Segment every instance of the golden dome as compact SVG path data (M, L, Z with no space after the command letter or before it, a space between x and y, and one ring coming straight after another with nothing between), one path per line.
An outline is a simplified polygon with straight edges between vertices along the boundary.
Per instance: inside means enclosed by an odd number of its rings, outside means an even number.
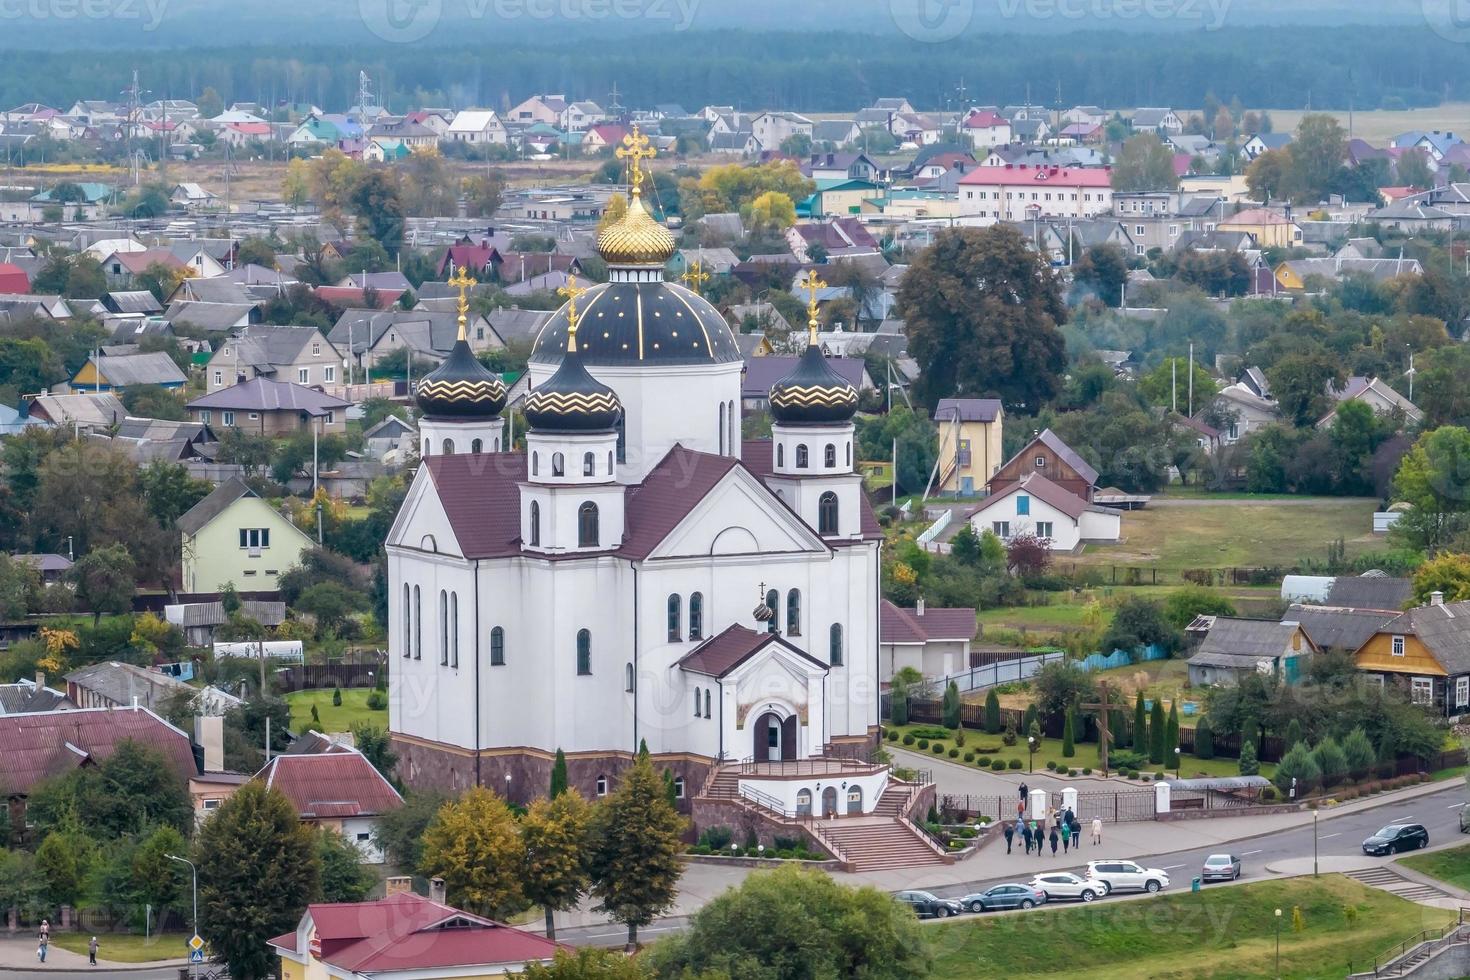
M665 227L654 220L641 201L641 196L636 189L629 200L626 216L598 234L596 245L597 252L610 265L663 265L676 250L676 242L673 236Z

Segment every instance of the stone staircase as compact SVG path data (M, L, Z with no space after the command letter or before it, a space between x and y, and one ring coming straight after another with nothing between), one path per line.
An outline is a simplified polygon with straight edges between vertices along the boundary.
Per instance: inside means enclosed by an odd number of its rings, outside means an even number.
M821 825L821 836L835 845L850 870L860 872L941 865L950 862L904 821L896 817L874 818L827 822Z
M889 782L875 810L873 815L892 818L896 818L902 815L909 798L910 788L908 784Z
M1346 872L1346 876L1368 886L1389 892L1410 901L1421 902L1452 897L1449 893L1431 885L1411 880L1386 867L1381 867Z

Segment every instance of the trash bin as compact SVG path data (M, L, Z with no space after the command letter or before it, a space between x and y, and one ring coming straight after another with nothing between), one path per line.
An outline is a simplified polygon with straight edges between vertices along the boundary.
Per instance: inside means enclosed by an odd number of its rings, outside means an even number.
M1198 892L1201 890L1202 880L1199 876L1192 877L1191 886L1191 892Z

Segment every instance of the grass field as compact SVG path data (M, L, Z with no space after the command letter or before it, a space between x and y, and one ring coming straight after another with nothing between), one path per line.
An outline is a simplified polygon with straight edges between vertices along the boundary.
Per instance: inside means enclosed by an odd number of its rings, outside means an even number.
M291 726L293 732L300 733L313 728L326 732L348 732L353 724L363 722L380 727L387 727L387 711L369 709L365 703L370 689L342 689L343 704L339 707L332 704L333 691L329 689L296 692L285 695L291 710ZM317 707L320 719L320 727L311 720L311 709L313 705Z
M1306 878L1207 888L1198 894L1183 890L1161 898L1127 902L1105 902L1010 915L970 918L935 928L937 953L933 976L956 980L1002 977L1086 976L1091 980L1150 978L1240 978L1276 976L1277 908L1283 910L1280 922L1280 976L1292 978L1336 978L1371 965L1374 957L1392 945L1424 929L1441 927L1453 918L1452 912L1421 906L1334 874L1317 879ZM1293 910L1300 909L1302 930L1293 928Z
M148 937L131 934L99 934L99 960L123 963L145 963L166 960L178 960L188 958L187 942L189 937L184 933L164 933ZM71 952L86 955L91 934L52 932L51 944Z
M1397 859L1403 864L1415 870L1460 888L1470 890L1470 844L1429 853L1413 855Z
M1048 593L1050 604L1046 605L996 608L980 611L978 620L986 626L1038 631L1074 630L1082 627L1086 604L1098 600L1102 607L1104 625L1110 622L1115 604L1126 598L1137 598L1160 601L1179 588L1180 584L1153 586L1112 586L1083 590L1079 593L1065 592ZM1263 587L1232 586L1216 588L1218 593L1233 600L1243 615L1252 615L1251 607L1273 602L1279 598L1279 589L1274 586Z
M1344 537L1349 556L1384 548L1384 541L1372 534L1372 515L1377 502L1367 498L1298 498L1293 502L1248 502L1231 499L1178 506L1151 507L1123 515L1123 542L1111 545L1089 545L1077 562L1098 565L1147 565L1165 569L1290 566L1305 558L1325 559L1328 543Z

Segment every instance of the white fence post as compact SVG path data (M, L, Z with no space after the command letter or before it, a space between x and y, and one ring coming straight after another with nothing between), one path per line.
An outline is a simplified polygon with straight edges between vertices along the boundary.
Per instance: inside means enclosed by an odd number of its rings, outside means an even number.
M1156 814L1166 814L1171 812L1171 789L1168 783L1157 783L1154 788L1155 796L1155 808Z

